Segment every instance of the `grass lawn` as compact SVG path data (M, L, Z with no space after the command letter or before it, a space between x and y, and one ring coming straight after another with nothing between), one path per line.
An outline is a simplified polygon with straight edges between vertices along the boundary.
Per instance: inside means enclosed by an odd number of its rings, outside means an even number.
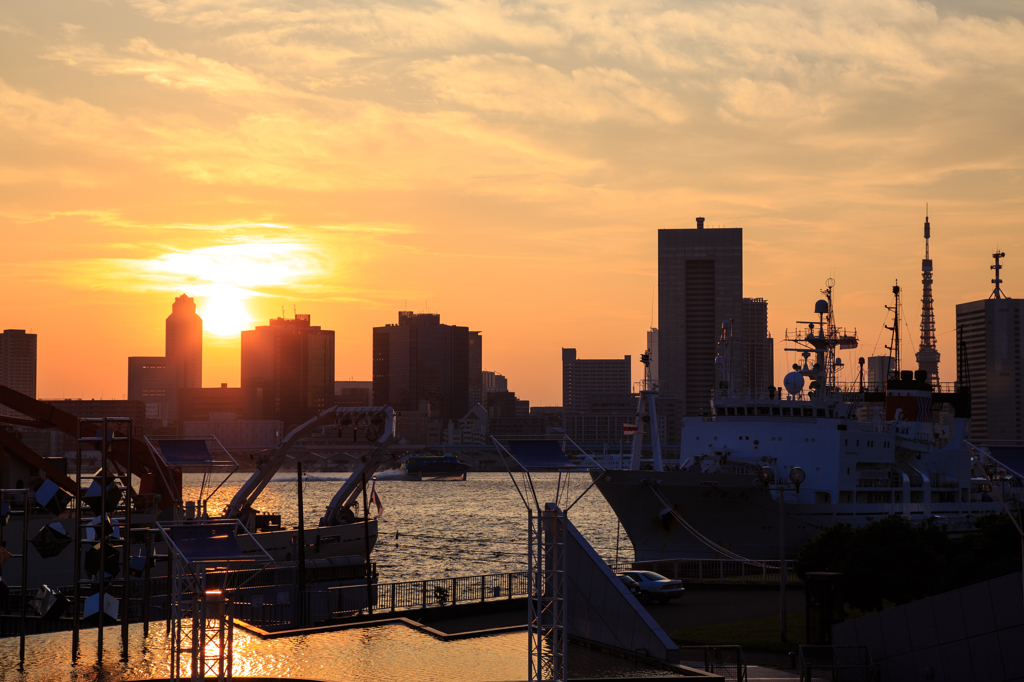
M787 613L787 642L781 642L779 628L779 617L775 616L710 625L678 629L670 634L674 638L706 644L725 644L740 645L745 648L774 651L786 653L795 650L798 645L806 643L806 634L805 613Z

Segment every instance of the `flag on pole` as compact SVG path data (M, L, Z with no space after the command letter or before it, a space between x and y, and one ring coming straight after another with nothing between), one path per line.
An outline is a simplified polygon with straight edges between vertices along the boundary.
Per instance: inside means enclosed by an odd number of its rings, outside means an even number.
M635 435L638 431L638 426L635 424L623 423L623 435Z
M380 499L378 495L375 490L375 483L376 479L374 479L371 487L370 500L376 507L378 517L383 516L384 512L384 508Z

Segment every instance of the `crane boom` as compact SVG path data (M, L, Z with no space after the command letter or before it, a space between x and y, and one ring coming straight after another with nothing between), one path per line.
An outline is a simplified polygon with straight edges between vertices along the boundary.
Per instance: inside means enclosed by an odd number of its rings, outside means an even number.
M394 439L395 431L394 411L390 406L357 408L345 407L331 407L311 418L288 433L276 447L265 454L256 470L234 495L225 513L226 518L246 518L253 512L252 505L284 463L291 448L300 440L317 428L335 421L339 429L350 426L357 431L362 423L367 440L375 441L373 453L365 457L357 471L342 485L342 490L349 490L344 497L346 501L351 497L350 484L365 471L368 461L375 461L378 465L392 455L385 448ZM341 492L340 490L328 508L326 518L335 516L342 508L332 511Z

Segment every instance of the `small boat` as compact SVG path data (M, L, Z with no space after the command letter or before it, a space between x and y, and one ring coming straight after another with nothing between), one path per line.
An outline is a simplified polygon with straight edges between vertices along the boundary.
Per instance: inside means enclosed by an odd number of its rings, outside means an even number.
M441 455L417 455L409 457L399 468L379 473L375 476L379 480L466 480L466 473L471 467L449 454Z

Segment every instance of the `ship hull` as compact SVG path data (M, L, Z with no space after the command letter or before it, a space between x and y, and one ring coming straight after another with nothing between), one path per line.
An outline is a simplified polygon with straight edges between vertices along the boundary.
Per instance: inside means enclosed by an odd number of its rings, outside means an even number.
M730 553L752 560L778 560L780 555L780 513L777 492L768 493L753 474L633 471L605 471L597 475L597 487L614 511L633 546L637 561L685 558L692 559L726 559ZM998 505L974 503L970 508L957 504L931 505L926 512L923 505L881 504L797 503L788 499L784 502L784 558L793 559L803 544L835 523L847 523L859 527L888 515L903 515L913 521L933 520L952 533L970 529L971 516L999 512ZM703 542L675 518L655 492L654 486L676 512L697 532L710 542Z

